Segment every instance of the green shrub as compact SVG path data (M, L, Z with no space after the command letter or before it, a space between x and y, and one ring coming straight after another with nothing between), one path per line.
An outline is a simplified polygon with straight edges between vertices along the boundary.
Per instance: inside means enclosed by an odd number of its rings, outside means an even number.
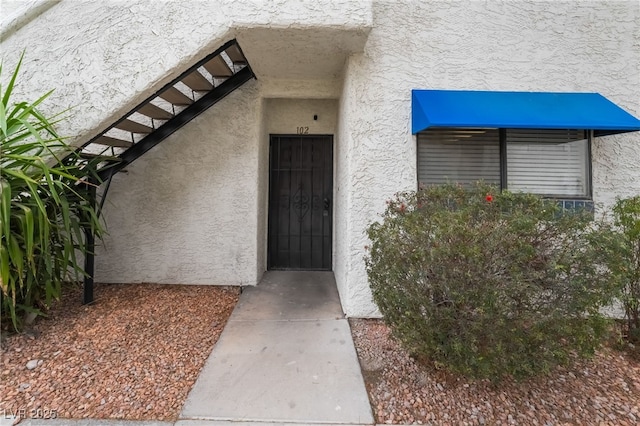
M606 261L607 265L611 272L619 291L619 298L625 312L627 338L631 343L640 344L640 195L629 198L617 200L612 210L613 216L613 225L609 239L603 239L603 242L608 243Z
M599 308L611 301L612 289L606 270L599 266L597 247L591 243L599 238L592 226L592 214L583 211L562 212L557 203L533 195L502 192L480 183L470 189L451 184L426 188L415 193L404 193L388 203L382 222L372 224L367 231L371 244L366 264L374 299L393 333L415 357L440 364L456 372L475 377L498 379L506 375L520 378L548 371L554 366L568 362L571 353L592 354L607 331L606 321L599 313Z
M33 103L12 101L11 97L21 63L21 59L7 84L0 86L0 140L1 144L0 167L0 316L3 328L10 322L17 331L25 314L43 315L43 309L60 296L62 285L70 281L78 281L83 275L82 259L78 254L86 253L83 237L83 227L90 227L99 237L102 230L92 200L92 191L90 186L80 183L80 179L86 179L91 168L78 166L76 160L62 165L59 160L65 155L74 155L70 148L56 132L54 126L55 119L45 117L37 108L51 92L47 93Z

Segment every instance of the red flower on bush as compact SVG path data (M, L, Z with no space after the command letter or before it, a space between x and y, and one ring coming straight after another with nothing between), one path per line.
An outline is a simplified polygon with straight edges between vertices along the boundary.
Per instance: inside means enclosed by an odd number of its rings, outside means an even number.
M492 202L494 199L492 195L491 194L487 194L485 198L486 201L488 202Z
M398 207L399 212L404 213L406 209L406 206L403 202L399 207L399 209Z

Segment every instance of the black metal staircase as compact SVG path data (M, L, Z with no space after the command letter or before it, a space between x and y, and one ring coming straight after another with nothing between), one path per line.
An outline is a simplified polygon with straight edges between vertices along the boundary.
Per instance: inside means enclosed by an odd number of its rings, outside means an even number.
M100 179L92 184L107 183L101 195L100 207L103 203L113 175L119 172L156 145L240 86L255 76L236 40L231 40L211 54L201 60L168 84L149 97L106 129L79 148L79 156L73 156L74 161L83 162L94 169L92 174ZM91 230L85 230L87 253L85 260L84 303L93 303L94 249L94 237Z

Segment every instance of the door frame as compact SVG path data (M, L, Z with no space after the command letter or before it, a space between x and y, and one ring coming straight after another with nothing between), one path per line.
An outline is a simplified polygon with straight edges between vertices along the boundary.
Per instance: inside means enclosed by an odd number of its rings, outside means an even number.
M333 271L333 240L335 209L335 190L334 186L335 168L335 142L333 134L299 134L277 133L270 133L268 136L268 156L267 173L268 175L266 229L266 270L273 270L323 271ZM271 250L270 246L271 232L270 226L272 213L271 204L272 175L271 171L272 165L272 143L273 139L278 137L307 139L316 138L328 138L330 143L331 151L331 201L329 239L329 268L271 268Z

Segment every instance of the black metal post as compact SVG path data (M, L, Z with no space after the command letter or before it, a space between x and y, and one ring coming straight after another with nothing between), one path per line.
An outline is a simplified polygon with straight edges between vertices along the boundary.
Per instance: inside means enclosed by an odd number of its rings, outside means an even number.
M94 302L94 264L95 242L95 238L93 230L90 225L85 225L84 229L85 239L85 251L84 266L85 274L83 286L83 304L90 304ZM96 186L89 183L88 188L90 203L94 209L96 205Z
M500 189L505 191L508 187L507 161L507 132L505 128L499 128L499 145L500 167Z

